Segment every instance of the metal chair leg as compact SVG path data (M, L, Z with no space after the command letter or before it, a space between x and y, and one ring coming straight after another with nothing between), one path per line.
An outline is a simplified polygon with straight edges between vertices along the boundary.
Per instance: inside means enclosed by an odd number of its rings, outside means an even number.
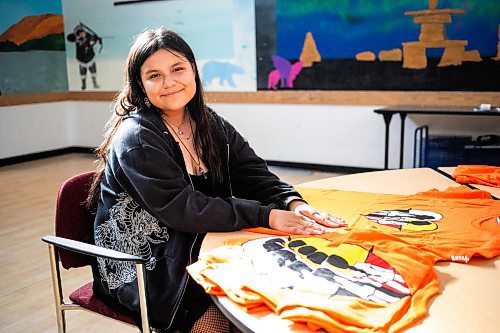
M137 279L139 294L140 306L142 326L142 333L150 333L150 329L149 325L147 305L146 299L146 295L144 279L144 268L143 264L136 264Z
M50 244L48 246L49 250L49 254L51 270L53 288L56 310L56 314L58 329L58 333L66 333L66 327L65 314L62 309L63 299L62 288L61 284L57 250L56 250L54 245Z

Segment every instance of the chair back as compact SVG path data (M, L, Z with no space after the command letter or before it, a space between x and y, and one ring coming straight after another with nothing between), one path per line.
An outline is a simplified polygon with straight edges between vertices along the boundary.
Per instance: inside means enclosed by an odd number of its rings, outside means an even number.
M65 181L60 188L57 197L55 215L55 234L58 236L87 243L92 243L93 235L93 224L94 216L87 208L84 202L87 197L95 171L88 172L76 175ZM91 257L77 253L59 249L59 256L62 266L66 269L85 266L91 264Z

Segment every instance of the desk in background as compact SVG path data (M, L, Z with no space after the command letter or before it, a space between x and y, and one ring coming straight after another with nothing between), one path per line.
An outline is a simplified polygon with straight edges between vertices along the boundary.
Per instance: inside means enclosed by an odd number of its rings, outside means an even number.
M405 332L413 333L444 332L464 333L475 332L490 332L497 331L500 326L500 317L497 312L500 307L500 257L491 260L473 259L467 264L463 264L451 262L439 263L434 266L438 276L441 294L434 298L428 308L429 316ZM461 185L443 175L429 168L408 169L381 171L341 176L300 184L303 187L345 190L406 195L435 188L441 190ZM271 311L266 311L251 315L243 311L226 297L213 297L217 305L243 332L257 332L261 333L276 332L311 332L305 325L292 323L291 321L281 319ZM224 233L208 233L202 245L201 253L206 252L234 238L249 237L257 238L267 236L243 231Z
M384 165L384 169L388 169L389 138L389 127L393 114L399 114L401 119L400 136L400 155L399 168L403 168L405 119L408 114L442 115L457 116L500 116L500 112L490 111L492 112L474 111L472 107L434 106L436 107L428 106L391 106L389 107L374 110L374 112L382 115L385 123L385 146Z
M477 184L467 184L471 187L489 192L491 195L497 199L500 199L500 188L489 186ZM444 174L453 179L453 175L456 167L439 167L438 170L439 171Z

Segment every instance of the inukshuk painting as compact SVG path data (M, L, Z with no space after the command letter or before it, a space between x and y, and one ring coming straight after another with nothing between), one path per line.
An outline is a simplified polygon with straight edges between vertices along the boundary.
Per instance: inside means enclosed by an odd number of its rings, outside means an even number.
M492 0L475 1L431 0L385 1L349 0L316 1L278 0L272 1L256 0L258 90L298 89L303 90L410 90L499 91L500 46L500 2Z

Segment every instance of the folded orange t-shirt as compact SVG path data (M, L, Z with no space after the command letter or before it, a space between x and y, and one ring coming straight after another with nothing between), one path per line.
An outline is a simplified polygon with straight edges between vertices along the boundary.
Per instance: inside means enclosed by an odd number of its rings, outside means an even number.
M217 286L232 300L247 312L253 312L266 306L284 319L306 324L311 329L324 329L328 332L400 332L421 320L427 315L427 308L432 298L439 293L438 281L433 266L434 259L432 255L393 236L370 230L360 230L345 234L330 233L317 236L273 236L254 239L240 239L240 245L225 245L204 254L197 263L191 265L187 268L192 277L203 286Z
M456 167L456 168L452 176L458 183L467 184L477 184L495 187L500 187L500 167L484 165L460 165Z

